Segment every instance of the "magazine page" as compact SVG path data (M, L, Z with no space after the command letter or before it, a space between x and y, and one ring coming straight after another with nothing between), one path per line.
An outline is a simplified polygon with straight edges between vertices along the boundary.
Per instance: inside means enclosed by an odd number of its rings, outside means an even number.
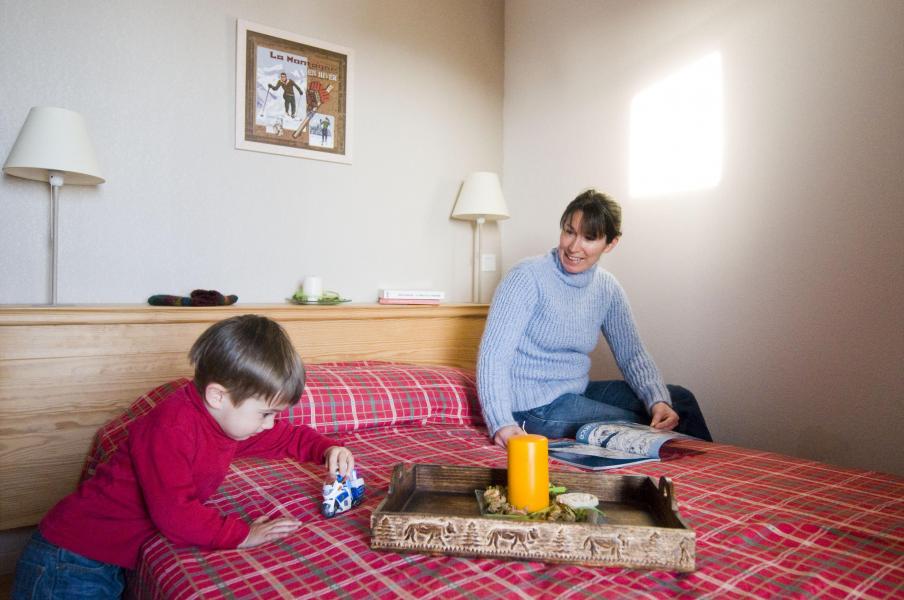
M582 426L576 434L576 440L553 442L549 444L549 454L551 458L582 468L594 470L612 469L638 463L658 461L660 448L668 441L678 438L689 438L689 436L674 432L657 430L647 425L625 422L594 422Z
M549 443L549 454L550 458L585 469L598 470L612 469L632 464L655 461L659 459L624 453L606 448L588 445L581 442L567 441Z
M619 422L607 423L598 422L587 424L581 427L576 434L575 438L577 442L620 452L631 455L658 459L661 446L668 441L677 438L687 438L688 436L675 432L658 430L646 425L628 422Z

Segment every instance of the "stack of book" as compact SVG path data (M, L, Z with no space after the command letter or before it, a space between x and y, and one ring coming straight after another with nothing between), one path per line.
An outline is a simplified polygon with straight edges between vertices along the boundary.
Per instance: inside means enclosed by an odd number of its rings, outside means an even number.
M432 290L413 290L391 289L383 289L379 291L378 300L378 304L385 304L424 305L438 305L444 298L444 292Z

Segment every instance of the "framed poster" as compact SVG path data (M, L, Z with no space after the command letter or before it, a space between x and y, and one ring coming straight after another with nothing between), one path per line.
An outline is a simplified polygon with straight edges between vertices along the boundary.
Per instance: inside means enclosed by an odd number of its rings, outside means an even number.
M236 148L248 150L345 163L351 163L351 91L352 51L347 48L238 19L236 47Z

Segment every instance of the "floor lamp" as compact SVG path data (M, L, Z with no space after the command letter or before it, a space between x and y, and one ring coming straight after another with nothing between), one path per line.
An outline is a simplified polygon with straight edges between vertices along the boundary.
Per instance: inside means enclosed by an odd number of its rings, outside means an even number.
M50 236L51 256L51 304L57 304L57 275L59 228L58 222L59 202L59 191L63 184L96 185L105 181L100 173L93 147L88 136L87 123L81 114L65 109L52 107L32 107L3 168L3 172L9 175L49 183L51 196Z
M454 208L451 217L457 219L475 221L475 228L473 245L472 302L480 303L480 233L482 224L488 220L501 220L509 217L498 175L492 172L475 172L468 175L461 188Z

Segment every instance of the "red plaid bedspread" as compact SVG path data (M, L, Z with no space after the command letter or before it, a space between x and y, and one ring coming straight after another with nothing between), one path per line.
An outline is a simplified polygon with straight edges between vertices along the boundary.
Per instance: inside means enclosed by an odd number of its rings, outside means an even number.
M647 463L615 472L672 477L682 516L697 533L697 571L687 574L496 560L376 552L369 549L369 515L386 495L393 464L406 462L505 466L505 451L490 444L482 427L432 426L374 428L345 435L342 440L352 449L369 491L364 505L327 521L319 515L318 505L323 476L321 467L287 461L277 463L247 460L236 464L214 503L224 512L239 513L249 520L263 514L293 516L306 522L298 533L283 541L244 551L200 552L194 549L177 549L160 537L147 546L141 567L131 582L131 591L140 598L363 598L375 596L424 599L458 597L489 598L664 597L830 597L900 597L904 591L904 480L883 474L845 469L731 446L683 441L666 446L662 463Z
M234 464L220 491L209 501L225 512L237 514L250 521L261 515L296 517L305 525L287 539L246 550L203 552L193 548L176 548L160 536L146 545L140 566L130 579L129 594L139 598L367 598L375 596L406 598L539 598L628 597L891 598L904 596L904 479L880 473L847 469L765 452L694 441L676 441L663 448L663 460L609 472L671 477L683 519L697 532L696 571L688 574L501 560L370 551L369 546L369 515L386 495L393 466L400 462L435 463L505 467L505 451L491 444L482 425L474 424L472 399L461 400L458 388L474 384L469 374L462 382L448 384L449 371L420 373L410 382L404 374L375 371L331 380L328 366L309 375L306 407L301 403L292 418L305 419L332 411L337 433L330 432L354 451L359 473L368 485L365 504L328 520L320 516L319 503L324 474L322 466L285 461L242 460ZM367 427L364 405L396 423ZM353 412L336 394L341 386L358 407ZM122 429L122 420L112 422L105 433L115 438ZM135 403L125 421L141 412L146 397ZM419 389L420 401L397 393L402 390ZM553 460L551 470L575 470ZM103 436L94 452L102 455L105 442Z

